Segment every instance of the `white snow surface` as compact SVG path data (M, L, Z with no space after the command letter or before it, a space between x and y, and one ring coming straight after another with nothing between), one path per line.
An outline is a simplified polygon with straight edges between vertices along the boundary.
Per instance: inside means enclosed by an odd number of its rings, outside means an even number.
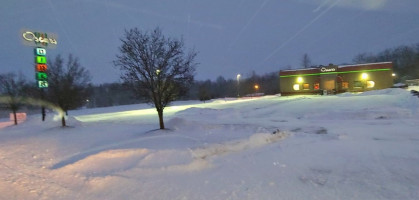
M403 89L387 89L356 94L347 93L334 96L293 96L289 97L271 96L249 99L220 99L205 103L197 101L176 102L165 110L166 130L159 130L156 111L147 105L134 105L70 111L68 121L69 127L61 128L60 121L50 113L46 122L42 122L39 115L29 116L27 121L17 126L10 126L0 129L0 199L192 199L415 199L419 198L419 99Z

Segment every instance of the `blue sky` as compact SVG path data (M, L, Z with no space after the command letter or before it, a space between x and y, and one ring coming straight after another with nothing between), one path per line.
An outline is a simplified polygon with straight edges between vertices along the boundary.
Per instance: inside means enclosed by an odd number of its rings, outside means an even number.
M200 64L197 69L196 80L213 79L221 75L228 79L233 78L239 73L245 76L252 71L262 74L290 67L300 68L303 54L307 53L314 64L320 65L350 63L356 54L366 52L374 53L388 48L419 43L419 1L415 0L243 0L157 0L150 1L134 0L45 0L35 1L23 0L3 0L0 9L0 36L2 43L0 50L1 67L0 73L11 72L22 72L30 79L34 77L33 60L33 48L22 45L20 33L22 29L50 32L58 35L58 44L56 49L47 50L47 56L74 54L91 73L94 83L114 82L119 80L119 70L114 67L112 63L117 53L124 30L136 27L143 30L150 30L159 25L167 36L183 38L188 48L194 48L199 52L197 60Z

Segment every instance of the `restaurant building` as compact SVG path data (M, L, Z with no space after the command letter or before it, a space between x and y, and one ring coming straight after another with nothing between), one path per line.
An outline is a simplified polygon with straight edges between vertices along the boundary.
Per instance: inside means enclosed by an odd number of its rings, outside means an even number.
M379 63L372 63L352 65L346 65L338 66L336 65L322 66L314 68L309 68L293 70L282 70L279 72L280 78L280 85L281 95L308 94L330 94L346 92L361 92L365 91L389 88L393 86L393 66L392 62L383 62Z

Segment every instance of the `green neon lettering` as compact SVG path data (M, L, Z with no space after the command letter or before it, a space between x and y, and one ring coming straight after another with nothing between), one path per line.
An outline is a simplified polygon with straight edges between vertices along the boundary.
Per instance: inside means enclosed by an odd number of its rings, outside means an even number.
M383 71L389 71L392 69L388 69L389 68L385 69L380 69L364 70L351 71L337 72L327 72L319 73L303 74L289 75L285 75L279 77L281 78L293 77L304 76L314 76L318 75L333 74L340 74L355 73L366 72Z

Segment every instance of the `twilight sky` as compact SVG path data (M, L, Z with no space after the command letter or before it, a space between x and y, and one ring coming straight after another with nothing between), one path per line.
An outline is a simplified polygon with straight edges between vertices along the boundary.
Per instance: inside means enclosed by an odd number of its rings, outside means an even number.
M58 44L56 49L47 49L47 57L63 54L65 58L71 53L79 57L81 64L91 72L94 84L119 81L119 70L114 67L112 63L117 53L124 30L136 27L143 30L152 30L157 26L161 27L165 35L178 38L183 37L188 48L194 48L199 52L197 60L200 64L197 69L196 80L214 79L221 75L228 79L233 78L239 73L245 76L252 71L261 74L277 71L290 67L300 68L303 54L307 52L313 64L320 65L350 63L356 54L366 52L375 53L388 48L419 43L419 0L413 0L147 0L39 0L35 1L25 0L2 0L0 11L0 36L2 40L0 49L1 73L12 72L23 72L29 80L34 80L34 61L33 48L22 44L20 31L24 29L54 33L58 35Z

